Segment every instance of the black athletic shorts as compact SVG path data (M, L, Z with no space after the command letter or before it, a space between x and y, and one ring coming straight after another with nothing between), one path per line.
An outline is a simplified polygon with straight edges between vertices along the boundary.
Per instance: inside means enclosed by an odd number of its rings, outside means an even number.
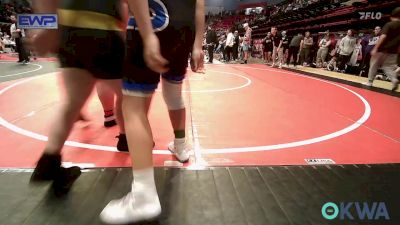
M77 68L87 70L95 77L99 79L122 79L122 68L125 55L125 46L122 32L116 31L77 28L62 26L60 26L62 35L58 56L61 64L61 68Z
M153 15L152 23L160 42L161 55L169 61L169 71L161 75L166 80L173 83L181 83L185 76L188 65L188 59L194 43L195 33L195 16L196 0L149 0L149 5L152 11ZM130 95L139 95L141 96L153 93L160 81L160 74L150 70L146 65L143 56L143 43L139 33L136 29L136 22L132 16L128 23L126 56L123 68L123 93Z
M194 35L192 30L188 28L184 28L177 30L168 27L166 30L156 33L159 38L162 56L169 61L168 67L169 71L161 76L172 82L178 83L183 81L188 65L188 58L191 51L194 40ZM143 44L140 36L137 31L129 30L127 34L127 56L123 68L124 89L129 91L152 92L156 89L160 79L160 74L150 70L146 65L143 56Z

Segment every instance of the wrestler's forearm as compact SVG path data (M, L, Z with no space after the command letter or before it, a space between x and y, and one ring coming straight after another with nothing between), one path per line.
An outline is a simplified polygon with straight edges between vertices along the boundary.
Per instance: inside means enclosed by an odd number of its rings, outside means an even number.
M126 0L122 1L122 2L120 6L121 8L120 10L122 14L123 26L123 27L125 31L128 24L129 16L129 8L128 4Z
M149 12L149 6L148 1L140 0L128 0L129 9L134 15L137 25L139 29L139 32L141 36L144 41L151 35L155 35L153 29Z
M197 0L196 2L196 6L195 23L196 29L195 38L194 47L202 48L202 43L203 35L205 27L205 7L204 0Z

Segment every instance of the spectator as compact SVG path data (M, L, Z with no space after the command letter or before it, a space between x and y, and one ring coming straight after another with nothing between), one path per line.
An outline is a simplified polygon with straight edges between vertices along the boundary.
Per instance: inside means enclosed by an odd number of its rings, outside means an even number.
M281 46L283 54L282 55L282 59L280 61L280 69L282 66L282 64L286 62L286 58L288 53L289 45L289 39L286 34L286 31L282 31L282 48Z
M354 32L353 30L348 30L347 35L340 41L339 48L338 68L341 72L345 72L345 66L349 61L354 50L356 44L356 40L353 36Z
M268 32L266 37L262 40L263 46L263 53L264 59L266 63L270 63L272 58L273 45L271 37L271 32Z
M318 68L324 67L325 65L326 58L328 54L330 43L331 45L331 41L329 35L325 35L324 38L322 38L319 44L319 49L317 53L317 58L316 63Z
M381 34L381 27L377 26L374 30L374 34L368 37L368 42L365 48L363 60L362 67L360 74L361 77L364 74L368 75L369 68L370 66L371 52L375 46L378 41Z
M252 33L252 29L250 28L248 23L244 23L243 26L246 32L245 33L243 41L243 45L244 59L243 64L247 64L249 56L251 50L250 45L252 42L251 43Z
M5 35L3 39L3 43L5 46L5 48L10 47L14 52L16 49L16 45L14 41L12 41L8 35Z
M280 63L279 65L280 69L282 65L281 64L283 56L282 41L282 36L278 33L278 29L276 27L272 27L271 30L271 38L273 46L272 60L273 62L271 66L271 67L275 67L277 63L276 64L277 54L278 56L278 62Z
M389 22L383 27L382 34L379 39L374 48L371 52L371 60L369 72L368 77L368 82L363 84L368 86L372 86L374 79L378 69L382 68L387 76L390 77L392 84L392 91L394 91L398 88L399 82L396 72L397 66L397 60L400 49L400 7L393 10L391 17L391 22Z
M240 36L239 37L239 59L243 61L244 57L243 46L243 41L244 37Z
M336 53L331 59L327 65L327 70L331 71L335 71L339 70L337 68L337 58Z
M232 50L233 50L234 40L235 38L233 32L232 34L232 29L231 29L227 32L227 34L228 32L226 41L225 45L226 59L227 63L228 62L231 60Z
M358 40L357 38L357 42L355 46L354 50L352 54L349 63L347 64L354 67L356 66L360 64L358 64L362 59L362 47L361 43L362 39L360 37Z
M239 33L237 30L234 33L234 37L233 52L232 51L233 55L233 60L237 60L238 58L238 53L240 40Z
M289 51L287 61L287 65L291 64L290 63L291 57L293 57L293 64L296 69L298 61L298 56L300 48L300 44L303 38L303 35L300 33L298 33L298 35L292 38L292 39L289 46Z
M16 16L14 15L13 14L10 18L12 22L12 24L10 28L10 32L16 43L17 52L19 53L19 61L17 62L28 63L29 61L29 59L28 54L24 48L23 39L25 36L25 34L24 29L18 29L16 26Z
M4 33L0 32L0 53L3 53L5 50L5 45L3 41L3 34Z
M300 48L300 63L304 65L305 66L309 66L310 62L310 55L311 49L314 43L313 39L310 34L310 32L306 32L305 35L304 39L301 41Z
M221 35L219 39L219 45L216 52L221 54L221 55L220 59L221 57L224 62L226 60L225 47L226 40L225 35Z
M206 41L209 58L209 63L213 63L214 51L215 46L218 44L217 36L215 32L211 27L212 26L208 26L207 31L206 37Z

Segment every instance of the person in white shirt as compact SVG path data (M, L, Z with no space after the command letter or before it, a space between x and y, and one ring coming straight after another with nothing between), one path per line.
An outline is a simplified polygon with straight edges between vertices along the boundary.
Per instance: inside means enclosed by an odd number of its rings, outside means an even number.
M227 36L226 42L225 44L226 58L226 62L229 62L231 58L233 49L234 42L234 38L235 38L233 33L231 28L228 32L229 32Z
M348 65L355 66L357 66L359 61L363 60L362 59L362 47L361 43L362 39L360 37L358 40L357 38L357 43L352 54L349 62Z
M16 16L12 14L10 18L12 22L10 29L11 36L14 38L16 45L16 49L19 54L19 58L18 62L23 63L28 63L29 61L28 53L27 52L24 46L23 41L24 36L25 38L25 33L23 29L18 29L16 25Z
M340 49L338 63L339 64L338 67L341 73L345 71L345 66L349 61L354 50L356 43L356 39L352 36L354 35L354 31L352 30L348 30L347 35L340 41L339 48Z

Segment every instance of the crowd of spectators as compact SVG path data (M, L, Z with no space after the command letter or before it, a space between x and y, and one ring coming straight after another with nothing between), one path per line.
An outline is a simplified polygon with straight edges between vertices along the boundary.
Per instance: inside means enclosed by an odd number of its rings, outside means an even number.
M0 55L1 53L10 52L14 52L16 49L16 45L15 41L11 39L9 35L2 32L0 32Z
M11 1L7 3L3 3L3 1L0 5L0 22L7 23L11 23L10 16L14 14L27 13L31 13L31 8L29 7L29 3L26 1Z
M371 51L379 39L381 28L384 24L383 20L380 26L370 25L369 29L353 30L351 26L343 27L344 29L340 31L331 32L327 31L323 32L288 32L280 30L273 34L276 24L261 37L253 38L252 43L252 56L258 58L262 58L265 63L278 67L286 66L290 65L308 67L321 68L342 73L346 73L358 75L366 77L368 73ZM224 17L219 16L217 20L208 20L208 23L216 29L219 41L216 50L222 62L227 62L232 59L226 50L226 40L230 31L237 32L240 41L244 32L241 26L244 23L252 24L252 28L256 31L260 24L271 22L274 17L278 17L294 11L300 10L315 5L322 4L341 4L342 0L289 0L274 6L265 7L262 13L254 14L241 17L244 12L236 12L237 15L228 15ZM240 60L240 45L239 43L238 57ZM223 22L230 21L230 23Z
M10 30L11 24L12 26L11 16L22 13L31 13L31 9L28 2L24 0L16 1L15 0L11 1L4 1L0 0L0 53L9 52L16 52L16 45L14 37L11 36Z
M320 68L343 73L351 73L365 76L369 66L370 53L379 39L381 29L378 25L373 31L366 33L360 33L350 29L345 32L338 32L332 33L328 31L316 34L308 32L304 34L300 33L291 37L286 38L289 44L284 44L286 33L276 35L275 38L271 35L272 31L261 41L263 46L264 56L263 58L266 63L279 67L293 65L294 67L301 66ZM274 57L273 53L275 47L283 51L282 56ZM278 63L274 63L274 58L277 58ZM273 48L268 46L273 44Z
M282 4L274 5L269 11L268 16L272 17L283 13L287 13L292 11L296 11L305 8L314 4L318 4L318 3L322 2L322 0L290 0L280 3ZM334 4L339 2L339 0L329 0L327 1L323 1L325 2L330 4Z

